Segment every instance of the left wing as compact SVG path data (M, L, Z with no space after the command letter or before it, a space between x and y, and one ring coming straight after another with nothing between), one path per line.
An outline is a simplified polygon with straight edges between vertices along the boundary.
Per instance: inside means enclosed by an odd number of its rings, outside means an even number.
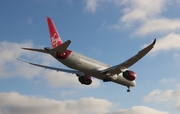
M154 41L149 45L145 48L140 51L134 56L122 63L118 65L116 65L114 66L101 71L101 73L117 74L121 73L123 70L123 69L127 69L128 68L134 64L148 53L154 46L156 42L156 39L154 39Z
M48 66L38 64L24 61L20 59L17 60L28 63L35 66L41 67L46 69L57 70L55 71L60 71L68 73L76 74L80 75L85 73L75 70L72 70L59 68Z

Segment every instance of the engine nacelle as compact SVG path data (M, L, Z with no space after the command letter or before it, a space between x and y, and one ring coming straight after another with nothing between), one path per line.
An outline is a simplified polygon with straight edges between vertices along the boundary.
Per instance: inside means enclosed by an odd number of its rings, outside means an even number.
M81 82L81 84L90 85L92 82L91 76L85 75L78 77L79 82Z
M135 80L136 79L136 75L133 71L129 70L126 70L126 71L122 73L123 77L128 80L131 81Z

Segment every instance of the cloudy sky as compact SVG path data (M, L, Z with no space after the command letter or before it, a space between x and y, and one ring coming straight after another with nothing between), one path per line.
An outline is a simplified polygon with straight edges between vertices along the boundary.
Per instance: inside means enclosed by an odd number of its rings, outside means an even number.
M15 0L17 1L2 0L0 6L0 95L0 114L45 114L60 113L77 114L81 113L94 114L179 114L180 110L180 30L180 0L79 0L75 1L71 0ZM70 39L72 42L69 48L70 49L80 53L111 65L119 64L135 54L146 45L152 42L154 38L157 38L157 42L153 50L146 56L129 69L135 71L138 77L136 78L137 85L131 89L130 93L126 92L127 88L123 86L109 82L105 83L99 80L93 78L93 83L89 86L81 85L75 75L38 68L16 60L16 58L21 58L25 60L41 64L63 68L67 68L61 64L49 55L22 50L21 47L29 47L42 48L51 46L47 26L46 15L52 18L60 34L63 41Z

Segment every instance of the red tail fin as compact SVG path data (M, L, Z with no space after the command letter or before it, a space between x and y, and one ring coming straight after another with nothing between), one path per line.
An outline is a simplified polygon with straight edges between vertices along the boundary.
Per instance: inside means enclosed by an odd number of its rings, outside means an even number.
M47 17L48 26L50 35L51 43L52 43L52 47L55 48L63 43L60 37L60 35L59 35L57 30L52 20L50 19L52 18Z

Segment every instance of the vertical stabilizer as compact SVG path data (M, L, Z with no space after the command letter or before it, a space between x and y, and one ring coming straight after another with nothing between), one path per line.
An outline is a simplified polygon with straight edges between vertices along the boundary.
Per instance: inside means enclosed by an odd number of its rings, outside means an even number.
M48 26L50 35L51 43L52 43L52 47L55 48L63 43L57 30L52 20L50 19L52 18L47 17Z

